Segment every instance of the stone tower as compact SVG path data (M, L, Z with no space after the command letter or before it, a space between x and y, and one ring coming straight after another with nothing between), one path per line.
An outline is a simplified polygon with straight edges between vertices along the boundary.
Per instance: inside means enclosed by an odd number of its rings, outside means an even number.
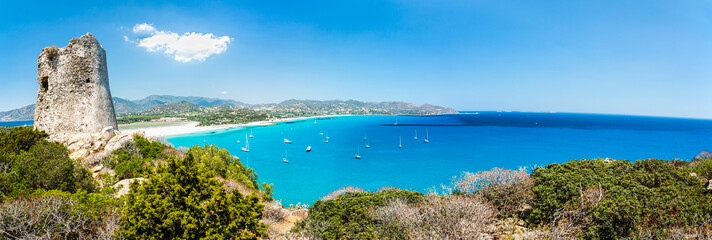
M76 134L99 134L107 138L114 136L117 126L112 98L110 93L105 50L90 32L79 38L73 38L65 48L50 47L44 48L38 58L38 66L37 79L39 87L35 111L34 124L35 129L44 131L50 134L50 138L61 141L67 139Z

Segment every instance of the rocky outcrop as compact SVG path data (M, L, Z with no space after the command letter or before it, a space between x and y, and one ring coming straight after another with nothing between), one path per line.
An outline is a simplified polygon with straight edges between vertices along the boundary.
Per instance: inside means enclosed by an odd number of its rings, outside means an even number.
M77 139L76 135L86 134L91 135L98 134L98 137L108 140L114 137L118 128L110 92L105 51L90 32L82 37L71 39L68 45L63 48L50 47L44 48L38 58L38 63L37 81L39 85L38 94L35 110L34 123L35 129L44 131L50 134L50 140L67 143L73 139Z
M114 136L108 135L110 138L100 133L96 134L76 134L63 143L65 144L70 152L70 158L75 159L84 159L84 162L91 166L96 164L116 150L124 147L132 141L134 135L143 135L143 131L130 134L121 134Z
M135 181L139 181L139 183L141 183L146 179L142 178L133 178L131 179L124 179L120 181L113 185L113 187L117 190L114 196L118 198L128 193L130 189L130 184Z

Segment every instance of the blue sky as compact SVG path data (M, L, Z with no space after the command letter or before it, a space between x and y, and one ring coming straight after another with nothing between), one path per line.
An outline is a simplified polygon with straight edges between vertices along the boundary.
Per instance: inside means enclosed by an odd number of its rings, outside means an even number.
M576 112L712 118L712 1L461 1L440 0L436 1L236 1L214 2L192 1L168 2L128 1L44 2L0 1L0 44L3 48L0 62L0 112L34 103L36 99L36 59L42 48L50 45L65 46L71 39L92 31L107 52L110 83L113 96L136 100L154 94L186 95L234 99L249 103L269 103L292 99L353 99L365 101L398 100L447 106L460 110L499 110Z

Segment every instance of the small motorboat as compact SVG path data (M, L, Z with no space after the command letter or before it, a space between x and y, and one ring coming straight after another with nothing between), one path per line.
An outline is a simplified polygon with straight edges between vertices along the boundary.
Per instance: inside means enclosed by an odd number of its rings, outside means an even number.
M309 146L306 148L306 152L310 152L312 150L311 146Z
M291 144L293 142L285 138L283 142L287 144Z

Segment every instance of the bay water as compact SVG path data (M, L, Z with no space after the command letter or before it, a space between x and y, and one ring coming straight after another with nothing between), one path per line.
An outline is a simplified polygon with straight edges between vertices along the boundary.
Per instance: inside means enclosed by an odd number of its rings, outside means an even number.
M610 115L557 113L490 112L468 112L463 114L430 116L360 116L326 117L283 122L270 126L247 127L170 137L166 139L177 147L210 144L226 149L256 171L260 182L274 183L275 199L281 199L283 204L312 203L321 197L341 187L354 186L373 191L386 186L425 192L451 184L452 178L460 175L463 171L476 172L497 167L510 169L529 168L578 159L609 158L633 161L650 158L691 160L699 151L712 149L712 120ZM249 139L250 152L241 151L249 134L255 135ZM291 144L284 143L284 139L290 140ZM305 150L311 145L311 153ZM426 132L429 142L425 144ZM282 162L285 157L289 163Z

